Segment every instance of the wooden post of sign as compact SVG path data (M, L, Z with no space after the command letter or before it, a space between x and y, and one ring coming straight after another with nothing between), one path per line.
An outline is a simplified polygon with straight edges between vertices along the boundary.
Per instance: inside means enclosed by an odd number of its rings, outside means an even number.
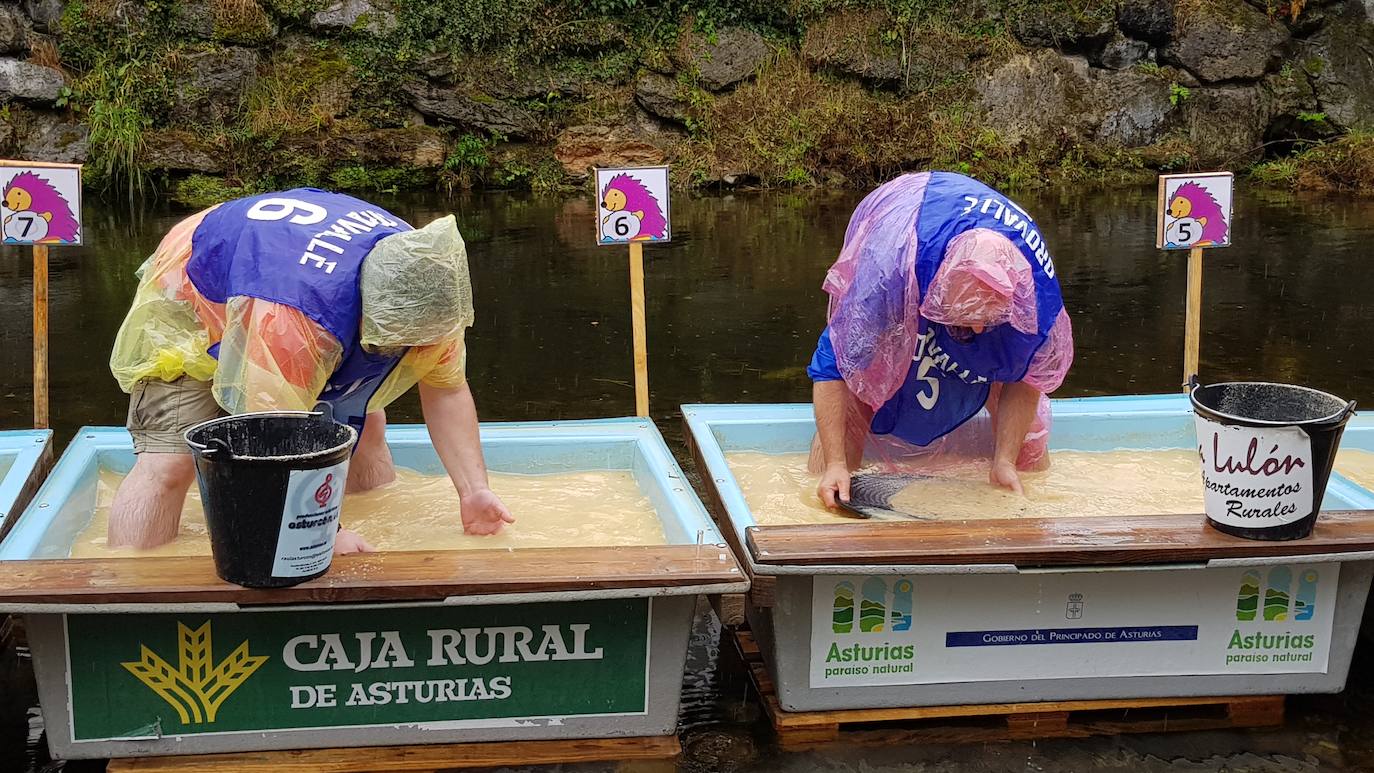
M33 263L33 379L34 427L40 429L49 428L48 347L48 245L36 243L33 247L32 259Z
M636 416L645 418L649 417L649 399L647 365L647 343L644 282L643 242L632 241L629 245L633 342L633 353L636 405Z
M1200 329L1200 313L1202 284L1203 251L1202 247L1191 247L1188 262L1184 354L1183 390L1188 393L1193 378L1199 374Z

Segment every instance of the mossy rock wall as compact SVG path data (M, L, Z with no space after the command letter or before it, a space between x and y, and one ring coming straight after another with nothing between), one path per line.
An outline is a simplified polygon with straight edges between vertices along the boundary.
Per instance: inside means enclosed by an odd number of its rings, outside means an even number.
M1136 183L1168 170L1261 167L1263 180L1316 186L1320 174L1287 172L1320 157L1349 181L1374 119L1374 25L1362 0L389 0L52 0L0 8L0 152L27 158L86 161L92 183L124 192L159 186L195 206L244 192L307 184L362 191L436 186L561 188L581 184L592 165L671 162L678 186L867 186L910 169L941 168L968 171L998 185L1027 186L1062 180ZM1313 152L1319 143L1344 143L1351 151Z

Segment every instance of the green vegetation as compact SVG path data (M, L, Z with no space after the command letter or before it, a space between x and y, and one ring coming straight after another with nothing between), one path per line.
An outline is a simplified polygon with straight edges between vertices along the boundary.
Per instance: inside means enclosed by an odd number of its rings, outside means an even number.
M193 174L176 183L171 190L171 199L188 207L202 209L227 200L262 192L262 189L244 186L231 185L221 178L198 174Z
M635 103L636 80L647 73L675 73L685 132L653 135L669 155L678 184L707 185L726 179L779 187L868 186L908 170L935 168L961 171L1010 189L1060 182L1131 183L1210 162L1182 126L1148 148L1124 150L1066 136L1036 143L1014 142L987 121L972 85L976 76L1021 50L1022 19L1044 18L1056 29L1096 30L1115 13L1116 0L983 0L978 9L950 0L393 0L394 24L375 25L369 16L334 34L309 32L308 19L326 0L68 0L57 37L34 43L33 61L62 68L71 76L57 103L90 128L91 182L133 197L149 185L148 149L166 147L164 131L175 131L215 158L222 172L169 180L168 191L178 201L197 207L253 191L307 184L357 191L388 191L411 187L560 189L570 183L551 148L561 127L584 125L627 127L643 119ZM1374 135L1354 134L1256 165L1249 174L1263 186L1374 193ZM716 40L717 31L736 24L758 32L778 51L755 78L723 93L710 93L683 58L693 39ZM437 120L421 127L409 93L422 78L489 108L536 115L543 124L522 142ZM1325 112L1290 113L1304 137L1330 137L1340 130ZM219 97L211 104L193 92L220 77L246 81L241 100ZM244 76L214 72L219 57L242 56L243 47L256 51L259 65ZM1278 75L1299 85L1322 70L1322 59L1310 58L1287 63ZM1230 0L1177 0L1179 15L1229 7ZM864 81L832 72L875 64L883 73ZM1270 0L1275 17L1302 13L1300 0ZM1191 88L1173 81L1168 99L1177 108L1194 96ZM1134 68L1169 83L1173 69L1143 61Z
M1316 145L1289 157L1265 162L1251 170L1252 179L1263 185L1305 190L1374 195L1374 132L1355 132L1323 144Z

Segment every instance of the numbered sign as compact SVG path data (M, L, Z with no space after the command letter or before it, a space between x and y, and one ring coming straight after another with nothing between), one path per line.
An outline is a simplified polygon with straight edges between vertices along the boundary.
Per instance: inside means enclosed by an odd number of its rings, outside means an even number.
M1157 247L1161 249L1179 249L1224 247L1231 245L1231 231L1233 176L1230 172L1170 175L1159 176Z
M5 244L33 245L38 244L61 245L75 245L82 243L81 206L81 166L76 164L56 164L20 161L0 161L0 226L3 230Z
M599 244L624 244L632 242L668 242L671 234L668 180L668 166L596 170L597 208L597 239Z

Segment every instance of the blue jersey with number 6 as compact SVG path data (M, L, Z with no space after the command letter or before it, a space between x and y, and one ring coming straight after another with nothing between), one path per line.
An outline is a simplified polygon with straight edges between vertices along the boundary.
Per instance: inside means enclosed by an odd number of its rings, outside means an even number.
M973 229L988 229L1003 235L1017 248L1030 265L1034 279L1037 309L1037 330L1024 334L1009 324L997 325L978 334L957 337L948 327L921 319L914 359L897 393L876 411L870 429L877 434L894 434L908 442L924 446L954 430L978 413L987 401L991 382L1014 382L1023 379L1035 354L1043 346L1063 304L1051 257L1034 222L1025 211L997 191L962 174L931 172L922 198L905 203L910 207L918 207L915 269L922 301L956 236ZM815 381L841 379L828 329L821 336L807 374Z
M405 351L376 355L365 351L359 343L362 313L359 280L362 263L378 241L390 235L411 230L411 226L393 214L360 199L316 189L304 188L239 199L220 205L206 216L194 233L187 274L199 293L211 302L224 303L234 295L257 298L296 308L333 335L341 344L343 357L319 399L331 406L335 417L361 430L368 400L398 363Z

